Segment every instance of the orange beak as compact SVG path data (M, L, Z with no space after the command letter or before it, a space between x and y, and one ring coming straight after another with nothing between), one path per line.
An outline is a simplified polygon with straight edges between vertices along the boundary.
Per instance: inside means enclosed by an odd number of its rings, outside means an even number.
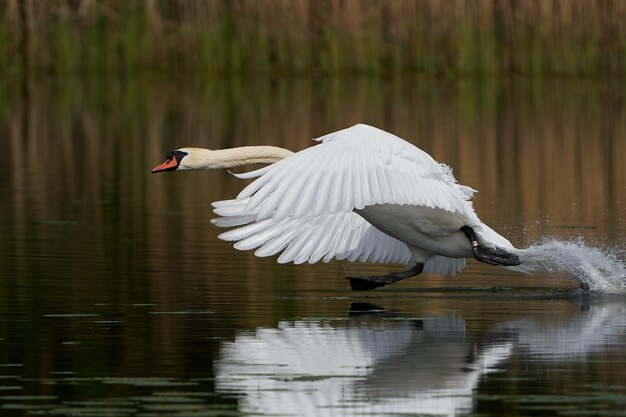
M175 156L170 159L167 160L163 163L157 166L152 169L152 173L156 173L170 170L174 170L178 165L178 161L177 161Z

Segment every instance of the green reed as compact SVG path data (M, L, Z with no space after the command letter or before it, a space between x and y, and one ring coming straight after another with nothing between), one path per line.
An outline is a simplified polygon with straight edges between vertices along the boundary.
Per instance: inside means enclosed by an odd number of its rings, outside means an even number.
M621 74L626 69L626 0L557 0L499 1L462 0L446 2L437 0L189 0L182 2L174 0L51 0L44 2L32 0L7 0L0 8L0 68L6 71L95 72L148 70L223 73L270 73L283 74L306 73L422 73L438 75L515 73L528 74Z

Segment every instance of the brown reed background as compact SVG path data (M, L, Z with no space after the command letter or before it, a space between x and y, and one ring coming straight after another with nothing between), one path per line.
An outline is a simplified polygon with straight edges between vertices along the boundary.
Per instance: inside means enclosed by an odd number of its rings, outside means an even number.
M11 71L37 70L50 71L127 71L139 69L234 73L325 73L358 72L379 74L416 72L444 76L472 73L579 74L623 74L626 67L626 0L419 0L45 0L3 0L0 4L0 68Z

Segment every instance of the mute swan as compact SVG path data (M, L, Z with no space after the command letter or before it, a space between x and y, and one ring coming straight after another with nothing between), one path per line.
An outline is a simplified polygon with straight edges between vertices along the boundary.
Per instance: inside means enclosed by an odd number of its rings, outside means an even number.
M327 262L334 258L352 261L414 264L409 270L380 276L348 277L352 288L356 290L367 290L383 286L424 272L454 274L464 267L466 258L474 256L479 261L502 266L520 265L521 250L517 249L506 239L481 222L474 211L470 200L475 190L457 183L448 166L438 163L428 154L397 136L368 125L358 124L316 139L322 143L296 153L280 148L268 146L256 146L219 150L183 148L168 153L166 162L154 168L152 172L229 168L259 163L271 164L255 171L235 175L242 179L257 178L240 192L236 199L213 202L214 212L221 217L211 221L218 227L236 227L219 235L220 239L237 242L233 246L240 250L257 249L255 255L262 257L281 253L278 263Z

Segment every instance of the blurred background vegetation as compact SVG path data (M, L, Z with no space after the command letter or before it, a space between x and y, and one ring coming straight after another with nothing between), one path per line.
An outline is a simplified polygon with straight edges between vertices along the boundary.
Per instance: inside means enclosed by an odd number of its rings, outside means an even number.
M623 74L626 68L626 0L537 0L515 1L481 0L315 0L2 0L0 6L0 69L12 72L124 72L137 70L256 74L361 73L373 74L420 73L447 76L466 74L557 74L578 75Z

